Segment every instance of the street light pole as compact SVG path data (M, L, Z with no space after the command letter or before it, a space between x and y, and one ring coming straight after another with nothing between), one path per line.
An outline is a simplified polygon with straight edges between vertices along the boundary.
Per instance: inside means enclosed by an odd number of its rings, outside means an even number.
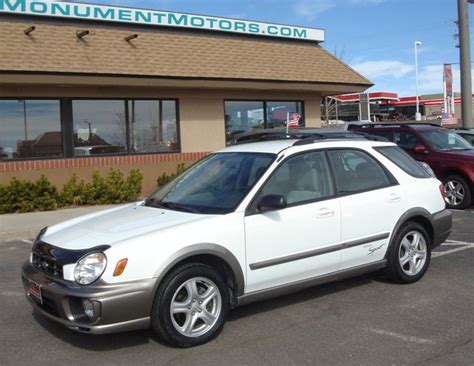
M415 41L414 43L415 63L415 67L416 87L416 111L415 118L416 122L421 120L421 115L419 109L419 86L418 65L418 46L419 46L423 45L421 41Z
M473 4L473 0L458 0L458 12L459 34L460 58L461 82L461 101L462 125L467 128L473 126L472 113L472 91L471 68L470 32L469 27L469 21L468 2Z

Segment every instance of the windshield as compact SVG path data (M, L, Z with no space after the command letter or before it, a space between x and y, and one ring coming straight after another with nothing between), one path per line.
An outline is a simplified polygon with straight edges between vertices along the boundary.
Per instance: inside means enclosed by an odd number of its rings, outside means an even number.
M224 214L234 211L239 204L259 179L263 175L275 158L274 154L252 153L240 153L219 153L211 155L197 163L181 175L154 193L145 201L145 205L155 207L202 214Z
M464 139L455 132L449 132L442 130L427 130L425 131L420 131L420 133L424 138L430 145L433 150L438 151L452 151L469 150L473 147Z

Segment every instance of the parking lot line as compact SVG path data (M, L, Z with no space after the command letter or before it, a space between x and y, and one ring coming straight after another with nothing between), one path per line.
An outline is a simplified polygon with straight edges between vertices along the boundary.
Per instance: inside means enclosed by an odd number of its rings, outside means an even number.
M389 336L413 343L426 344L433 344L437 343L432 340L423 338L415 337L393 332L380 329L371 328L367 328L369 331L380 335Z
M451 240L447 240L446 242L441 245L474 245L474 243L467 242L463 241Z
M25 239L24 239L20 241L22 241L22 242L32 245L33 243L33 241Z
M432 258L435 258L440 257L445 255L454 253L470 249L474 249L474 244L470 243L464 243L466 244L461 247L441 252L433 252L432 254ZM457 245L463 245L459 243L458 243Z

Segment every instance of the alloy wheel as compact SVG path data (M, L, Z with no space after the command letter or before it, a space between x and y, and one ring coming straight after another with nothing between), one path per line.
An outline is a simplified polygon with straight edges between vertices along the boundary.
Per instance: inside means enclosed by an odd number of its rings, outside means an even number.
M450 180L445 183L446 196L445 199L446 203L447 203L452 206L459 206L463 201L465 197L465 189L463 185L459 181L455 180Z
M412 231L406 234L401 243L399 251L399 262L402 270L406 275L413 276L417 275L423 268L426 262L427 256L428 254L426 241L424 237L420 232L416 231Z
M199 277L188 279L179 287L173 296L170 307L170 314L173 325L178 332L184 336L194 338L202 336L211 330L217 322L222 309L222 296L216 284L207 278Z

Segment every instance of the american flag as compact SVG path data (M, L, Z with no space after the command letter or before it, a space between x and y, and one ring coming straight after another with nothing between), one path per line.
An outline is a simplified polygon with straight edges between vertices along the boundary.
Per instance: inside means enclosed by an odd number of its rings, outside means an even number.
M441 124L443 126L448 126L457 125L458 123L458 121L455 115L454 114L444 113L443 114Z
M288 128L297 128L299 127L299 123L301 119L301 114L297 112L291 112L293 113L289 113L287 125Z

